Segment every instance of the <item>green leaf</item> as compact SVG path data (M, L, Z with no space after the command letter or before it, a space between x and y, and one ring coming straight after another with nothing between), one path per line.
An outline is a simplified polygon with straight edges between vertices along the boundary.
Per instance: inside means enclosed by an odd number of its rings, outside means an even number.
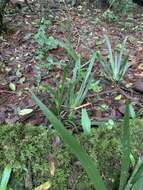
M140 165L132 180L132 181L133 187L132 185L132 190L142 190L143 188L143 158L141 159L140 157L139 160Z
M121 172L120 181L119 190L123 190L127 182L127 180L129 175L128 170L129 172L130 158L130 134L129 117L129 102L127 102L126 107L125 115L124 119L123 128L122 145L122 153L121 168Z
M135 166L136 162L136 161L132 153L130 153L130 159L132 166Z
M70 57L71 55L71 59L72 57L74 61L78 61L76 60L80 57L79 56L72 46L70 42L67 40L65 43L61 41L58 41L59 46L65 49L69 55Z
M93 67L95 63L95 61L97 57L97 53L93 53L93 54L92 56L88 67L87 70L85 77L82 83L76 99L75 102L75 107L81 105L87 93L90 86L91 79L91 75Z
M81 123L85 134L88 135L91 133L91 120L90 120L87 112L86 109L82 109L82 114Z
M12 171L12 167L9 165L7 165L4 170L4 172L3 172L0 186L0 190L7 190L7 187L10 177Z
M131 177L130 177L126 186L124 190L142 190L143 188L143 159L142 157L140 158L139 159L132 173Z
M66 144L70 147L71 150L80 161L82 165L85 169L89 177L95 188L95 189L100 190L107 190L102 179L95 163L93 162L85 151L79 143L76 138L71 135L71 134L64 126L61 122L61 121L57 119L57 117L41 102L32 92L32 97L33 99L43 112L47 118L52 124L57 131L61 136Z
M119 53L113 51L110 40L107 34L104 34L105 41L108 51L108 59L106 59L99 53L97 54L97 58L98 58L101 64L101 67L103 71L104 76L108 79L115 82L123 80L124 77L130 65L128 62L128 57L126 56L124 56L125 46L127 40L127 36L123 42L123 44Z
M133 106L132 103L130 103L129 108L130 114L133 119L136 117L136 114Z
M133 186L131 190L143 190L143 177L139 179L138 180Z
M111 119L110 118L106 124L105 122L105 127L106 125L108 129L112 129L115 125L114 121Z
M50 181L48 181L46 182L34 189L35 190L48 190L51 186L52 185Z
M117 96L113 99L117 100L121 100L122 96L121 94Z

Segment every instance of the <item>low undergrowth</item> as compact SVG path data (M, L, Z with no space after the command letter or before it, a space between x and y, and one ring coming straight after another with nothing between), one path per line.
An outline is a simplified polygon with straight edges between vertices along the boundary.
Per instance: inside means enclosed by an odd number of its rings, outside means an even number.
M57 134L54 130L49 130L45 127L36 127L29 125L26 126L20 125L13 126L5 125L0 127L0 140L1 144L0 153L0 174L8 163L13 166L13 174L11 178L10 185L14 190L32 189L48 180L52 181L52 185L51 189L59 189L63 190L72 189L93 189L92 185L91 185L85 172L84 172L80 163L70 152L68 147L62 143ZM98 160L98 165L100 169L102 175L105 180L106 184L109 189L114 189L115 181L119 178L121 166L119 161L121 157L121 144L120 140L122 127L118 124L117 126L112 129L108 129L102 126L97 128L93 128L91 135L87 137L83 133L76 135L83 146L90 156L95 162ZM143 147L142 146L143 138L141 134L143 133L143 125L140 120L132 121L131 119L131 130L132 140L131 144L132 150L132 155L136 160L140 154L141 155ZM132 167L130 169L132 172ZM132 162L133 165L133 159Z

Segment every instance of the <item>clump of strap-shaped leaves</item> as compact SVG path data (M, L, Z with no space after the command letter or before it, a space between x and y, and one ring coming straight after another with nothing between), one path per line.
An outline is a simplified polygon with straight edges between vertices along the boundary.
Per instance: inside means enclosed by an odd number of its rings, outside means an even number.
M47 118L58 132L62 138L65 143L69 146L72 152L80 161L87 173L91 182L96 190L107 190L107 189L96 165L91 159L86 152L82 147L74 136L66 129L62 123L34 94L32 94L33 99L43 112ZM129 114L130 116L129 109L129 101L126 106L125 116L124 118L123 125L122 146L122 154L121 167L121 171L119 187L116 187L120 190L142 190L143 188L143 159L141 156L139 159L131 175L129 177L130 156L130 135ZM8 164L5 168L1 178L0 189L1 190L9 190L8 185L12 170L12 167ZM52 187L52 186L51 182L47 181L47 182L36 188L35 189L35 190L39 190L44 187L48 187L48 188Z
M51 112L49 108L47 108L32 92L32 95L33 99L56 130L62 138L65 143L69 146L72 152L80 161L87 173L91 182L96 190L107 190L106 186L101 176L98 168L97 167L96 163L94 163L86 152L73 135L66 129L61 121ZM123 124L122 146L122 151L121 170L120 181L118 190L142 190L143 188L143 159L139 157L139 160L135 167L135 168L131 176L129 176L130 158L130 130L129 119L130 115L129 112L129 107L130 103L128 102L127 101L125 114Z
M121 45L120 50L119 48L118 52L114 52L112 46L111 47L111 42L107 34L104 34L105 43L107 47L108 52L108 56L106 60L99 51L98 53L97 51L97 56L99 61L101 65L102 72L106 79L111 80L113 82L119 82L123 80L127 71L130 66L129 62L128 61L128 56L125 55L125 47L127 39L127 37L126 37Z

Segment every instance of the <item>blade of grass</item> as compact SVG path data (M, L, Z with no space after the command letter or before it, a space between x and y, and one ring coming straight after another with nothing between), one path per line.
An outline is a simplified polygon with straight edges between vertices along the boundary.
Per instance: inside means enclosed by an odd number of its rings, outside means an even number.
M112 47L110 41L110 40L107 34L104 34L105 41L109 52L109 58L111 63L112 71L114 68L113 67L114 61L113 52L112 51Z
M122 78L123 78L123 77L127 71L130 66L131 66L128 62L128 57L127 57L122 61L122 65L120 67L120 74Z
M81 121L82 127L84 131L85 135L90 135L91 133L91 121L89 117L86 109L84 109L86 108L82 109L82 114Z
M71 150L80 161L83 166L85 169L89 177L95 188L95 189L100 190L107 190L101 177L96 165L95 164L89 157L88 155L76 139L76 138L72 136L68 130L64 127L60 120L56 119L58 118L44 105L32 92L32 97L33 99L43 112L49 121L50 121L61 136L63 138L64 142L68 144L68 145L71 149Z
M61 41L58 41L60 47L64 48L67 52L73 59L75 62L77 60L79 56L72 46L70 42L68 41L65 42L65 43Z
M73 71L72 82L75 82L77 79L78 72L80 71L81 65L81 60L79 56L75 63L75 65Z
M72 79L70 83L68 96L69 98L69 103L70 109L72 107L75 97L76 93L75 95L76 85L78 84L79 80L79 74L81 67L81 60L79 56L75 63L75 66L73 70L73 74Z
M93 66L94 66L95 61L97 57L97 55L95 52L92 56L90 63L88 67L86 75L84 81L82 83L76 99L75 102L75 106L74 104L75 107L80 105L84 99L83 96L84 98L85 94L84 92L86 92L87 94L88 89L87 88L89 81L90 83L90 78Z
M57 91L56 96L55 95L57 102L56 101L57 104L57 110L58 114L60 114L61 108L62 105L65 99L65 95L66 85L67 71L67 67L68 66L64 67L64 71L63 78L59 85L59 87Z
M100 62L101 63L102 69L104 73L104 75L107 75L104 77L111 79L112 78L111 65L106 61L104 59L100 52L97 52L97 58Z
M50 189L50 188L52 185L50 181L48 181L39 186L34 189L35 190L45 190L43 189L47 190Z
M119 67L118 62L118 58L117 53L115 53L115 57L114 60L115 58L114 65L114 70L113 71L114 77L113 77L115 80L118 79Z
M124 51L125 51L125 47L127 39L127 37L125 37L124 41L123 41L121 49L118 60L118 64L121 65L121 63Z
M132 181L133 187L132 185L132 190L142 190L143 188L143 158L140 158L140 166L137 171L135 175L133 177Z
M129 104L131 103L127 102L126 105L125 117L124 118L123 128L122 145L122 150L123 154L122 152L121 168L121 172L120 181L119 190L123 190L127 182L127 181L129 174L128 172L130 163L130 134L129 117Z
M133 171L131 176L128 181L127 186L126 184L125 190L130 190L132 186L133 189L135 184L136 188L137 186L140 186L140 180L142 182L141 186L142 184L143 186L143 158L139 158L139 159ZM139 188L138 188L137 190L143 190ZM138 184L139 182L139 185Z
M7 165L4 170L2 176L0 187L0 190L7 190L7 186L9 181L12 170L12 167L9 165Z

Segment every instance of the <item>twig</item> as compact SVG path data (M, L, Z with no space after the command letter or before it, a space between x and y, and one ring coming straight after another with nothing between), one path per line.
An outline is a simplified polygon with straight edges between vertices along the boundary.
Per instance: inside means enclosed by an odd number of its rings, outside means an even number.
M78 110L85 107L92 106L92 103L88 103L90 102L87 103L82 105L74 108L70 108L64 105L61 106L64 108L66 108L72 110Z
M96 94L89 95L86 97L90 98L100 95L102 95L110 93L115 92L116 89L111 89L113 90L109 90L102 92L100 92Z
M128 99L134 102L140 106L143 106L142 104L138 102L137 98L135 98L130 95L124 91L121 87L117 86L118 91Z
M17 93L13 91L4 90L0 90L0 95L2 93L15 94Z
M91 103L88 103L84 104L73 109L76 110L87 107L87 106L91 106L93 104Z

